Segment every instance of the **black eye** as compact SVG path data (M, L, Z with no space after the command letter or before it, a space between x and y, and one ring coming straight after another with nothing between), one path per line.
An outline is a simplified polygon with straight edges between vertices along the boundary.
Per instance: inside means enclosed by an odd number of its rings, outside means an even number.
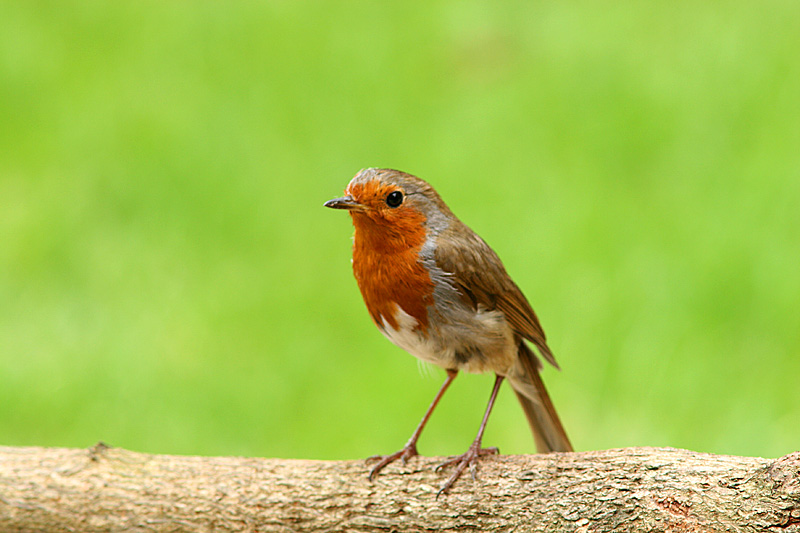
M386 199L386 203L389 207L394 208L398 207L403 201L403 196L402 192L398 191L394 191L387 195Z

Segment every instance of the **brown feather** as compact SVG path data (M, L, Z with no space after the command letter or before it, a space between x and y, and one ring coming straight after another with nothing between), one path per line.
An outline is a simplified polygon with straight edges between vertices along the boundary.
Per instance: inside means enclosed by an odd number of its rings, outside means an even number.
M437 265L446 272L452 274L456 287L463 293L465 303L471 304L475 309L479 305L488 310L496 309L502 312L515 332L535 345L546 361L559 368L546 342L545 334L533 309L519 288L507 273L501 261L497 255L485 241L464 224L454 217L453 221L437 240L435 256Z
M518 361L513 370L507 377L519 400L530 426L539 453L560 452L568 452L573 451L572 446L549 396L539 373L536 357L525 343L520 340Z

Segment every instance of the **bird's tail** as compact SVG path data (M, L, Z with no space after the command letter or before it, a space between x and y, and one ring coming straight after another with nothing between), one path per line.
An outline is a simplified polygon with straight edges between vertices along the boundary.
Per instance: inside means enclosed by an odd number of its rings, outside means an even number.
M570 442L541 379L540 374L541 364L534 354L524 341L520 341L518 359L511 372L506 376L517 396L528 420L533 434L538 453L561 452L574 451Z

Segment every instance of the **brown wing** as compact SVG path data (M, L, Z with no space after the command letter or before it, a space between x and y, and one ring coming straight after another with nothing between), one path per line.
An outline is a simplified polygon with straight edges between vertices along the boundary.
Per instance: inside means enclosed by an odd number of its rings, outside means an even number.
M452 274L456 286L475 309L479 305L489 310L497 309L502 312L513 329L522 337L533 343L545 359L558 368L557 364L547 344L544 332L534 311L521 291L507 273L497 254L476 234L460 221L452 224L437 240L435 255L437 265L445 271Z

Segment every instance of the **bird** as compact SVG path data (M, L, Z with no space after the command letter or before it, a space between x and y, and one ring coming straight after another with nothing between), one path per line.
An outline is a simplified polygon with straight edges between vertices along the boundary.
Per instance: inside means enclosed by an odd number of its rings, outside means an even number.
M453 213L430 184L416 176L397 170L382 168L367 168L358 172L347 185L343 196L326 201L324 207L349 211L354 228L352 258L353 272L370 316L381 333L393 343L421 360L443 368L447 376L420 422L404 447L395 453L370 457L375 463L368 476L371 481L386 466L399 459L404 463L418 454L417 441L438 403L460 371L471 373L495 373L494 385L476 437L464 454L452 457L437 466L436 471L453 466L453 472L437 492L437 498L448 491L468 467L474 480L480 457L500 453L495 447L483 448L482 441L487 422L502 382L507 380L516 394L529 424L539 453L570 452L573 448L540 377L543 365L530 346L534 347L545 361L558 368L537 315L492 248Z

